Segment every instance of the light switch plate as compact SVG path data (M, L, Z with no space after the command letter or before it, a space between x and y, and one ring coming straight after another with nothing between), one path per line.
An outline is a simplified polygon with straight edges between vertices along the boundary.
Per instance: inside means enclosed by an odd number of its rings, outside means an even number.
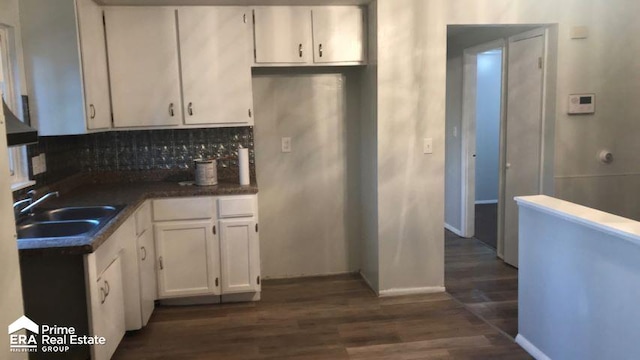
M291 137L282 137L281 142L281 151L284 153L289 153L293 150L292 149Z
M431 138L424 138L423 151L424 154L432 154L433 152L433 139Z

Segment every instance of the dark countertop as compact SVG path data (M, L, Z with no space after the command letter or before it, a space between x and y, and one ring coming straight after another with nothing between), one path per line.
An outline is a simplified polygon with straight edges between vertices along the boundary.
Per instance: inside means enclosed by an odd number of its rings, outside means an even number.
M75 255L92 253L113 234L138 208L146 199L173 197L210 196L251 194L259 193L255 181L244 187L235 182L220 180L218 185L202 187L194 186L181 186L176 182L128 182L97 184L87 184L79 186L55 199L43 204L42 208L53 208L75 206L121 205L125 206L121 211L93 235L89 237L69 237L45 239L18 239L18 247L21 256L42 255Z

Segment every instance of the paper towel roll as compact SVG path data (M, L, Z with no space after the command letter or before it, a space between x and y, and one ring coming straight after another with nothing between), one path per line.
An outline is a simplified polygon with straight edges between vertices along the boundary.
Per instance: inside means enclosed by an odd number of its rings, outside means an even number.
M249 160L249 156L248 149L244 148L239 148L238 153L239 176L240 180L240 185L250 185Z

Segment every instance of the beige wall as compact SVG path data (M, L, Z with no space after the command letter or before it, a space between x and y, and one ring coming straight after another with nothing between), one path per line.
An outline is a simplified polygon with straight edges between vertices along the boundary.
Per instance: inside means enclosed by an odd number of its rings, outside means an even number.
M640 96L640 86L637 62L640 45L633 37L640 29L636 16L640 11L640 3L632 0L571 0L559 2L552 0L405 0L378 0L378 146L380 274L380 289L439 287L443 284L444 153L446 60L446 24L558 24L558 56L556 109L556 175L579 174L613 174L623 172L637 172L640 167L640 142L635 140L640 129L639 112L633 107ZM567 94L594 91L598 97L598 111L595 115L575 117L566 115ZM594 157L603 146L611 147L619 160L614 166L602 167ZM587 25L590 29L590 37L585 40L570 40L568 34L573 25ZM421 142L424 137L434 137L434 155L422 155Z
M255 115L255 142L257 179L260 187L259 200L261 223L261 256L264 277L272 278L317 275L358 271L360 267L360 214L358 145L359 141L359 77L355 72L321 74L287 69L275 71L275 75L255 75L253 81ZM281 137L292 137L292 153L281 153Z

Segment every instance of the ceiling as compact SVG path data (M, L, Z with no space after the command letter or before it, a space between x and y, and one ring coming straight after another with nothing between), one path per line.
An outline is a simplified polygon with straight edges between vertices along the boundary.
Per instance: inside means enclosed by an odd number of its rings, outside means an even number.
M290 6L294 5L303 6L330 5L362 5L367 4L372 0L96 0L96 2L105 5L136 5L140 6L157 5L167 6L198 5L216 5L229 6L233 5L240 6L287 5Z

